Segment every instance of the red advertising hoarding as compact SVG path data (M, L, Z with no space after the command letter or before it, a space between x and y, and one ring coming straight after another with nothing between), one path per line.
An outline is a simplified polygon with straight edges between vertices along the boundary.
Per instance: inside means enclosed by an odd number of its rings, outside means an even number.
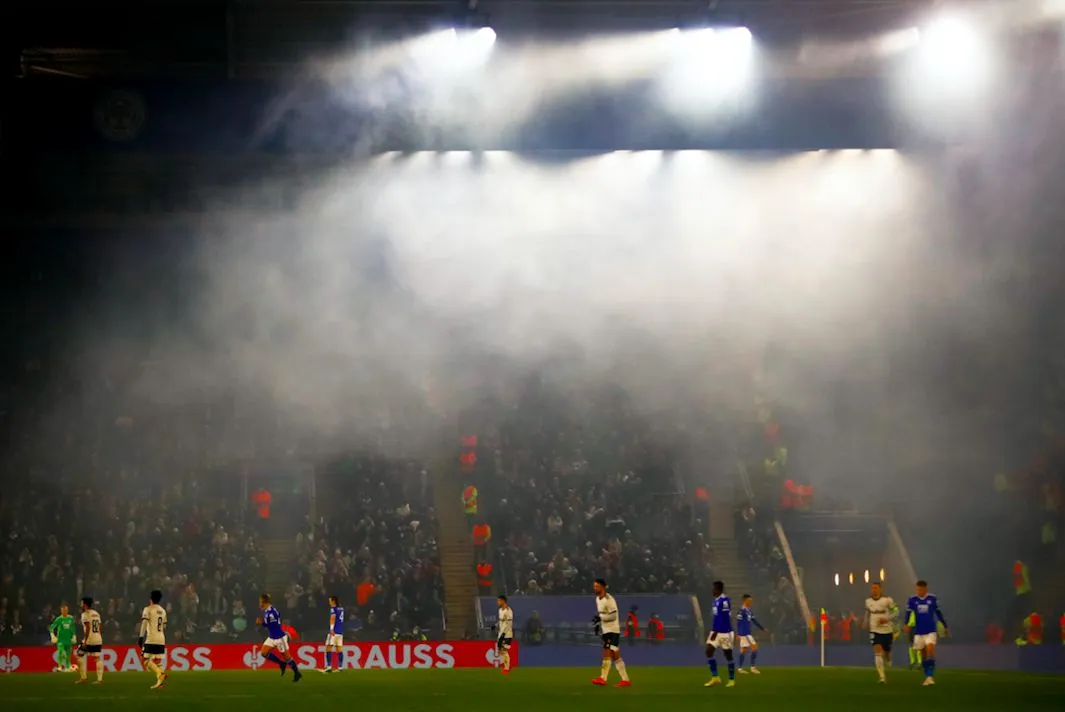
M499 665L494 641L404 642L361 642L345 644L343 669L362 670L372 669L491 668ZM260 646L256 644L228 644L206 645L167 645L166 668L171 671L234 670L276 669L275 664L264 660L259 654ZM56 665L56 652L53 646L0 648L0 673L27 673L50 672ZM106 646L102 654L105 672L144 671L139 649L134 646ZM300 668L310 669L324 667L325 645L316 643L291 644L290 649ZM517 665L517 644L511 648L512 665Z

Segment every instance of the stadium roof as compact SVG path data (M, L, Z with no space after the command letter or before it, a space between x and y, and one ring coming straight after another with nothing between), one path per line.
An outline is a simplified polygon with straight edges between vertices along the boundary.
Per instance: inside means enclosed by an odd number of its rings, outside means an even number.
M266 77L288 74L306 57L338 52L358 41L379 40L462 22L490 23L502 36L564 37L573 34L650 30L701 24L747 25L761 42L785 47L812 38L836 39L859 36L912 26L935 4L934 0L235 0L191 0L142 0L136 3L81 3L41 1L21 4L15 38L22 52L17 74L86 77Z

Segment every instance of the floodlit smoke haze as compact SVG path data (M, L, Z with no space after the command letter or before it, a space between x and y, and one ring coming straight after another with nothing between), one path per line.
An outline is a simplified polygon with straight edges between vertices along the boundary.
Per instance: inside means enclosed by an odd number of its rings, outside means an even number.
M300 208L288 216L227 219L220 213L197 253L205 283L185 320L155 328L153 351L185 361L192 384L172 376L144 383L143 394L169 404L198 384L233 385L266 395L306 430L368 439L384 418L393 429L430 428L547 363L568 362L573 383L615 382L648 411L743 412L753 401L748 377L770 344L784 344L789 362L812 364L825 376L845 374L872 353L895 350L911 338L909 311L926 290L920 257L947 223L920 161L889 151L813 152L788 156L642 151L531 157L502 152L385 154L352 162L304 190ZM824 398L807 376L781 374L772 385L775 396L797 408Z
M210 393L237 391L245 409L281 412L287 428L341 447L366 446L432 455L459 415L488 396L512 406L517 383L540 369L556 375L561 390L575 394L605 382L622 387L645 413L691 426L749 418L756 388L750 375L760 369L772 398L818 425L800 462L806 480L844 483L873 451L885 470L903 460L915 473L949 442L974 440L966 402L935 387L943 368L938 344L945 334L995 336L1012 323L1008 306L987 286L1018 267L1004 263L998 274L953 253L957 231L981 232L983 220L961 210L948 156L890 151L820 151L785 155L691 151L619 151L607 153L388 152L391 111L400 107L405 129L429 137L458 126L490 143L573 93L671 77L678 54L667 33L593 39L570 45L479 46L471 57L463 33L423 38L362 55L314 63L307 74L328 84L331 99L343 107L381 112L382 119L349 127L295 90L262 119L264 136L294 114L302 143L348 131L361 137L356 149L319 174L300 169L298 178L249 178L244 190L217 199L193 242L188 304L179 317L155 322L131 338L183 368L145 376L138 392L147 400L170 406ZM293 211L258 215L232 210L265 195L292 197ZM720 102L676 109L707 124L737 120ZM118 347L110 333L84 329L90 350L105 355ZM1010 183L1004 170L982 194L993 198ZM430 52L441 41L464 57ZM388 445L375 436L384 425L396 435ZM876 425L858 426L860 412L871 412ZM999 208L989 201L976 212L992 216Z

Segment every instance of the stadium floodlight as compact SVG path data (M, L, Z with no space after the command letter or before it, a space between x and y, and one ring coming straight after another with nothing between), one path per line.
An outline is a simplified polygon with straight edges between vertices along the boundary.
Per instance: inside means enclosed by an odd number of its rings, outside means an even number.
M422 70L435 79L450 75L459 76L476 69L485 63L496 41L496 33L491 27L469 28L450 28L434 32L418 39L412 48L412 53Z
M838 573L836 573L834 577L834 582L837 587L840 585L840 577Z
M941 17L919 31L920 44L929 59L941 63L962 66L977 61L984 50L978 33L973 26L956 17Z
M753 36L749 29L745 27L736 27L719 30L717 34L723 44L733 50L748 50L753 42Z
M675 42L675 46L687 53L720 58L741 59L749 52L753 44L753 37L749 29L745 27L728 27L722 28L707 27L690 30L682 30L675 28L670 36L674 38L680 38Z
M894 78L894 100L903 112L924 131L953 136L967 127L973 127L995 108L994 87L1001 71L1001 61L992 37L963 14L938 16L910 35L918 40L915 45L901 56L897 74Z
M475 46L486 50L492 47L496 40L496 32L490 27L483 27L474 31L470 42Z
M754 59L754 43L751 31L745 27L702 27L688 30L677 29L667 35L669 60L661 80L663 99L675 110L683 114L693 113L697 115L726 108L736 109L746 105L750 98Z
M864 581L865 583L869 583L870 579L870 574L869 570L865 570L864 573Z
M879 573L880 575L879 577L881 581L887 580L886 579L886 573L884 568L881 568Z

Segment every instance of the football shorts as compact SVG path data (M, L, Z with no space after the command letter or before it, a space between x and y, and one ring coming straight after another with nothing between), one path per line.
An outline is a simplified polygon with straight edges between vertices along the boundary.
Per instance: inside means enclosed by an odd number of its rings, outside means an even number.
M714 634L712 631L707 637L706 644L716 649L727 650L731 650L734 646L734 634L731 632Z
M930 633L926 634L917 634L914 636L913 647L918 650L922 650L930 645L935 645L937 642L937 633Z
M890 652L892 648L894 637L893 633L878 633L874 632L870 634L870 646L880 646L885 651Z
M271 649L275 649L280 652L284 653L288 652L288 636L284 636L280 638L267 638L264 642L263 646Z

